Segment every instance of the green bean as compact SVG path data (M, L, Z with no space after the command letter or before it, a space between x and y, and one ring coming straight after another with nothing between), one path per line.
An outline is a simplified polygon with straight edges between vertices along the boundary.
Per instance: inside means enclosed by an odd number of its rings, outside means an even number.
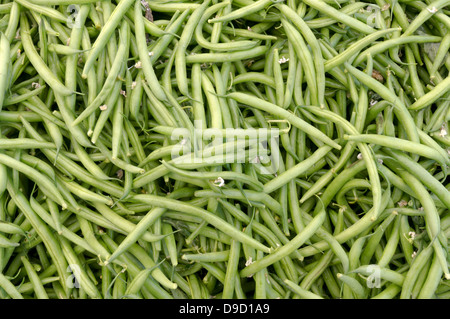
M153 262L148 260L140 261L142 263L137 265L135 256L128 254L121 256L123 271L128 271L134 278L142 269L142 264L146 268L153 268L154 264ZM161 298L171 299L171 297L151 276L147 278L144 287L143 292L148 291L150 294L150 298L160 297ZM111 251L117 249L117 244L108 236L103 237L105 243ZM138 251L138 255L139 253L142 251ZM143 257L140 254L139 257Z
M345 64L347 70L359 80L369 87L386 100L392 103L395 107L394 109L396 112L397 117L401 120L402 124L406 131L409 138L411 142L419 142L419 139L416 126L415 126L411 115L407 110L406 105L399 100L395 94L390 91L383 85L374 79L353 67L348 64Z
M144 285L147 278L153 270L153 268L147 268L142 270L133 278L133 279L130 284L126 287L124 294L125 299L128 295L130 297L133 296L138 295Z
M271 103L245 93L235 92L227 93L227 97L235 100L239 103L245 104L269 113L279 117L285 119L294 126L308 134L339 150L341 147L340 145L333 141L323 133L318 130L314 127L309 124L298 117L283 109Z
M337 22L335 19L327 17L318 17L320 18L316 18L309 20L305 21L308 26L313 29L322 28L324 28L333 24ZM358 2L356 3L350 3L343 7L339 10L341 13L349 15L353 14L357 12L367 5L367 3L362 2Z
M201 291L201 287L197 277L195 274L189 274L188 277L188 281L192 298L196 299L200 299L202 298Z
M419 294L421 289L426 281L427 275L431 265L432 259L428 260L427 260L425 265L424 266L420 271L414 284L411 295L411 299L416 299Z
M154 44L155 45L150 46L152 54L149 53L150 57L150 61L154 64L161 56L164 52L164 51L177 35L176 34L182 26L182 24L186 19L189 13L189 10L184 10L180 15L180 11L176 11L171 18L170 23L167 25L165 30L166 34L162 35ZM152 23L148 19L144 19L144 23Z
M239 241L233 240L230 246L230 251L227 266L225 273L224 284L224 289L222 293L222 298L226 299L228 298L232 298L234 294L233 294L238 284L237 280L239 280L238 271L238 265L240 257L240 253L241 245ZM241 224L239 221L236 221L235 224L238 229L240 228Z
M70 35L70 42L66 47L70 48L69 51L79 51L79 53L86 52L83 50L79 50L83 39L84 28L80 26L84 25L90 10L90 5L82 5L74 20L74 26ZM77 82L77 76L76 72L78 59L78 54L71 54L66 58L65 81L65 85L71 89L76 90ZM70 109L75 110L75 103L76 95L71 96L66 98ZM51 44L48 46L50 50L50 48ZM67 23L67 17L66 20Z
M428 246L422 250L416 255L410 268L405 275L405 277L400 295L400 299L410 299L414 283L416 282L418 274L430 257L432 256L433 250L432 246Z
M208 289L207 284L208 284L207 280L214 283L216 280L221 283L224 283L225 279L225 273L218 267L212 264L211 264L204 262L200 262L200 263L204 269L208 271L208 272L203 281L207 283L203 286L205 291L204 294L206 295Z
M211 123L211 128L215 129L219 129L223 128L223 122L222 113L218 97L215 93L212 82L209 79L207 75L203 72L201 80L201 84L202 88L207 100L210 109Z
M376 229L371 235L367 242L367 244L363 251L361 255L361 264L365 264L369 263L374 254L376 249L379 244L379 242L384 234L389 225L391 224L394 219L397 220L398 213L394 210Z
M27 101L24 101L20 103L25 106L29 109L38 114L41 116L41 120L45 122L48 129L48 131L53 133L58 127L65 127L66 125L64 122L57 118L52 114L49 112L47 108L40 108L44 105L38 105L41 103L31 103ZM58 140L53 136L51 137L55 139L55 146L56 148L56 143Z
M318 80L325 73L321 72L322 75L318 75L317 72L318 72L316 64L320 64L320 70L323 70L323 63L319 62L314 62L313 56L309 52L307 49L306 43L299 31L290 23L284 19L282 19L282 24L287 34L288 38L293 44L294 50L297 54L298 59L302 64L306 81L309 85L309 89L311 90L312 102L314 104L319 104L319 97L318 86ZM322 82L320 86L324 90L324 82Z
M361 266L361 264L360 257L367 239L369 237L365 236L362 236L354 241L350 248L348 255L349 261L349 270L348 275L352 277L352 275L351 271Z
M16 35L17 29L19 23L20 13L20 5L17 3L13 3L9 12L9 18L8 25L4 33L10 44L11 42L12 44L13 39Z
M435 238L440 231L440 224L439 222L440 218L435 206L428 193L420 193L424 190L424 186L418 182L418 180L412 175L401 169L396 169L396 171L405 181L411 188L423 206L425 213L425 218L427 221L427 232L431 238Z
M85 50L81 50L72 48L64 45L52 43L50 45L49 43L48 49L49 51L54 52L58 54L67 55L74 55L85 52Z
M137 120L137 122L139 118L139 114L142 103L143 89L143 74L141 70L139 70L138 73L135 78L136 81L133 82L134 86L129 97L129 102L130 116L132 120Z
M151 9L157 12L172 12L176 11L193 10L199 7L201 5L197 3L168 3L164 2L158 3L156 0L155 2L151 2L148 4Z
M268 255L257 261L256 261L240 271L240 277L247 277L252 275L258 271L270 265L288 255L299 247L309 239L322 224L325 219L325 210L322 210L318 215L314 217L308 225L306 225L302 232L298 234L288 243L278 248L274 251Z
M20 244L15 242L13 242L6 237L1 234L0 235L0 247L3 248L11 248L15 247L20 246Z
M39 74L52 89L59 94L65 96L70 95L75 93L64 85L54 74L47 65L43 62L41 58L38 54L33 44L32 39L29 33L29 24L26 16L22 13L20 16L20 34L24 49L27 56L33 66Z
M113 160L117 160L119 153L119 149L122 143L126 144L126 140L122 141L123 135L123 121L124 113L123 104L123 99L119 97L116 105L114 109L113 118L113 133L111 139L111 156Z
M235 236L236 239L253 247L267 252L271 250L264 245L245 235L218 217L214 215L203 209L182 202L178 200L167 198L162 198L158 196L147 194L138 194L134 195L132 199L136 201L147 202L151 203L153 205L179 211L183 211L189 214L203 218L209 222L212 225L216 227L220 230L231 235Z
M236 142L234 141L205 148L198 158L194 152L194 154L190 153L179 157L175 157L170 163L179 165L179 168L191 169L201 167L212 165L221 165L224 163L230 163L230 161L241 161L255 158L256 150L248 154L224 154L224 150L228 150L230 147L240 149L246 142L245 140L241 139ZM137 177L134 181L134 187L141 187L149 182L170 172L163 164L154 168L140 176ZM190 181L193 182L192 178ZM219 155L214 155L216 153Z
M397 296L401 289L401 287L394 284L390 284L388 287L378 294L372 297L371 299L393 299Z
M278 39L275 36L261 33L258 32L257 28L254 27L250 29L252 30L246 29L239 29L230 27L223 25L221 31L222 29L222 33L227 34L235 35L236 36L249 38L261 40L274 40Z
M338 273L337 278L349 287L354 294L357 299L364 299L366 295L364 288L356 279L344 274Z
M52 217L53 223L55 224L55 228L59 235L60 234L62 233L62 225L60 213L56 203L53 201L49 199L46 200L47 205Z
M42 174L36 170L9 156L0 153L0 163L4 164L17 170L25 174L35 181L43 190L50 198L54 198L63 208L63 209L67 208L67 204L58 190L49 178Z
M18 289L18 291L22 294L26 294L32 291L33 291L33 286L31 282L24 282ZM44 285L57 282L59 279L59 277L48 277L40 279L43 285Z
M374 221L381 212L380 206L381 204L381 187L376 165L370 151L366 145L361 143L356 144L360 149L363 159L367 162L366 165L372 186L372 191L374 200L373 207ZM341 123L342 127L352 131L357 130L352 126L348 125L347 121L342 121L341 117L337 116L333 113L316 107L304 107L318 115L321 115L328 119L332 120L334 119L340 123Z
M192 110L194 121L194 123L198 123L203 130L207 128L206 116L205 111L203 104L202 78L201 67L200 63L194 63L191 68L192 82L191 87L193 100L192 103L193 110ZM198 142L197 140L193 142Z
M395 28L390 28L385 30L380 30L371 34L371 35L365 37L357 41L351 45L344 51L340 53L331 59L326 61L324 64L325 71L329 71L329 70L342 64L352 57L360 52L364 48L374 42L379 38L385 36L390 33L401 29Z
M114 2L77 0L73 3L35 0L0 3L0 51L9 58L0 63L0 122L0 247L1 270L7 281L1 281L0 298L147 299L198 298L368 299L443 298L447 297L449 220L446 213L450 205L447 186L449 97L446 75L450 65L445 49L448 45L446 0L357 3L342 1L251 0L178 2L122 0Z
M272 102L273 102L279 106L283 106L284 102L284 95L285 85L282 72L280 60L279 50L278 48L274 48L272 52L272 72L275 82L275 97Z
M378 265L381 267L386 267L390 263L393 256L397 247L399 240L399 236L400 236L399 232L400 226L400 218L397 218L394 223L392 227L390 236L387 241L385 246L383 252L378 261Z
M62 177L60 177L62 183L71 193L84 200L92 203L97 202L103 203L107 205L112 205L114 201L110 198L106 196L98 194L84 187L83 187L77 183L66 179Z
M185 27L180 37L175 54L175 66L176 78L179 91L184 95L189 97L188 82L187 84L186 66L187 60L186 53L187 47L192 38L194 34L195 28L200 19L210 2L210 0L205 0L201 5L194 10L186 23Z
M333 7L322 1L315 1L307 0L305 3L309 6L317 10L325 15L330 17L364 34L370 34L375 30L368 25L363 23L357 19L353 18L348 15L333 8Z
M27 138L16 138L14 139L1 139L0 142L0 149L23 149L44 148L56 148L56 144L49 142L42 142Z
M341 243L346 241L354 236L355 233L360 234L370 228L373 222L374 222L371 215L370 209L363 217L349 227L344 230L335 236L336 240ZM308 256L317 252L318 249L325 249L328 247L328 243L326 241L322 241L314 244L315 247L305 247L300 249L300 253L304 256ZM332 192L337 191L335 188L336 185L340 185L341 181L336 178L336 184L334 180L321 197L322 202L326 203L328 201L325 196L325 192L329 191ZM383 193L382 202L386 206L391 193L388 190ZM351 178L353 174L347 175L348 171L347 172L343 171L341 176L344 178Z
M107 159L115 165L126 171L133 172L131 173L138 174L142 174L146 171L142 168L138 167L137 166L118 157L119 158L114 158L112 157L112 153L108 148L103 142L102 140L96 140L96 145L99 149L101 153L105 155Z
M430 3L426 10L422 10L409 25L403 32L402 36L407 36L411 34L421 26L426 20L431 18L434 14L435 13L442 8L448 5L448 1L442 0L437 0L435 1Z
M15 285L12 284L10 280L1 273L0 274L0 287L2 287L7 294L13 299L24 299L23 295L19 292L15 286Z
M24 266L30 281L33 285L35 294L37 298L42 299L49 299L49 298L40 279L39 278L33 266L30 262L27 257L23 256L22 255L21 260Z
M118 5L114 9L109 18L102 27L100 33L93 44L91 49L88 54L82 73L82 77L86 78L95 61L98 57L100 53L104 48L110 38L117 27L121 22L124 15L126 13L133 3L131 0L124 1L120 1ZM123 25L128 23L124 22Z
M100 179L105 180L110 179L110 177L105 174L101 169L91 158L84 148L81 147L78 142L74 139L72 139L72 145L76 154L77 154L78 158L83 164L84 167L94 176Z
M218 198L219 203L231 214L237 219L242 222L249 224L251 224L254 230L257 234L265 239L272 247L276 247L281 245L281 243L286 243L290 240L280 231L278 227L274 228L273 225L265 225L258 222L253 219L251 219L236 207L225 200ZM293 253L298 259L302 259L302 256L295 252ZM263 214L268 212L265 210L260 210ZM275 233L273 233L271 229L273 229Z
M324 156L331 150L330 146L326 145L318 149L314 154L298 164L285 171L284 172L265 184L264 185L264 193L270 193L276 190L281 187L287 183L291 180L298 177L316 163L318 159L322 158Z
M360 53L359 54L352 64L352 65L356 66L363 62L367 56L369 54L375 57L380 53L392 47L397 47L395 46L411 43L426 43L439 42L443 39L440 37L428 35L411 35L409 36L389 39L373 45Z
M9 13L11 9L13 4L11 3L7 3L5 4L1 4L0 7L0 12L4 14L5 14Z
M444 60L446 55L450 48L450 37L447 33L443 38L441 43L440 44L434 60L433 61L432 67L430 71L431 78L434 78L437 74L437 70Z
M257 57L262 56L267 52L268 48L267 46L260 45L247 50L233 51L229 53L225 52L209 53L201 53L191 54L185 57L184 61L186 64L203 63L213 63L234 62L246 59L256 58Z
M450 79L447 77L442 81L438 83L435 87L425 94L417 99L414 103L411 104L408 108L412 110L419 110L424 108L432 104L433 103L448 91L450 87Z
M96 114L95 109L88 117L88 124L90 128L86 135L90 138L92 143L95 144L97 143L105 126L109 119L111 114L119 102L120 104L119 98L122 85L121 81L116 81L116 82L111 90L110 95L106 98L105 103L102 107L100 115L96 119ZM124 67L120 70L123 71Z
M209 18L213 13L218 11L225 6L231 4L228 2L221 2L207 8L198 22L196 27L194 31L194 35L196 40L198 44L207 49L218 51L228 51L243 50L247 50L252 48L258 44L258 42L249 40L242 40L224 43L213 43L208 41L203 35L202 31L204 24Z
M243 190L243 191L235 189L223 189L218 192L207 190L200 190L195 192L194 196L198 197L202 197L215 196L219 198L234 198L242 200L251 200L256 202L260 202L262 203L274 212L281 216L282 214L282 209L280 203L275 200L269 195L264 193L260 193L256 191L248 190Z
M141 63L144 76L147 82L150 86L152 91L157 98L161 100L165 100L166 96L155 74L146 45L144 27L144 23L142 15L141 6L140 2L135 2L134 9L134 20L135 24L136 40L139 57Z
M88 251L95 253L97 252L82 238L63 225L61 225L61 231L60 235L64 236L66 238L80 247L82 247ZM31 197L30 202L31 206L39 217L44 221L51 227L57 231L57 228L54 219L48 213L42 205L38 203L36 199L32 198Z
M159 122L173 127L177 127L177 122L173 115L168 109L154 94L150 89L148 85L143 81L142 84L145 92L151 103L153 108L151 112L156 118L156 116L160 117Z
M60 246L53 234L51 233L45 223L39 218L31 207L29 202L25 197L23 193L14 189L9 178L8 185L8 191L15 203L21 210L26 216L30 223L43 241L57 267L58 273L61 278L65 278L65 274L67 266L66 260L62 256L62 251ZM61 282L63 289L67 289L66 283L64 280Z
M80 123L92 114L103 103L114 87L114 84L117 80L117 76L123 66L124 61L126 57L128 44L127 29L129 27L127 23L123 23L121 29L121 36L123 37L119 46L114 60L112 64L113 66L110 71L106 80L101 90L96 97L83 111L75 120L72 124L74 127Z
M263 189L263 185L258 180L250 178L246 175L241 173L224 171L222 172L189 172L179 169L168 163L163 160L162 163L165 166L171 171L178 174L191 178L195 178L206 179L214 181L220 178L224 179L228 179L240 181L248 184L256 190L254 191L260 191Z
M34 4L25 0L18 0L18 3L24 7L28 9L38 13L46 16L57 21L63 22L67 22L67 18L65 15L58 11L49 7Z
M196 261L213 262L218 262L225 261L229 260L230 250L225 250L223 251L212 252L204 253L193 254L185 253L180 257L184 260Z
M404 275L401 274L395 271L388 268L382 267L378 265L363 265L352 271L352 272L368 276L376 274L379 278L380 279L386 280L393 283L394 284L400 286L402 286L404 281Z
M407 140L397 138L383 135L371 134L360 134L356 135L344 135L345 140L354 141L367 143L379 145L390 148L398 149L404 152L408 152L429 158L434 159L442 165L448 165L449 161L448 158L444 158L441 154L431 147ZM445 161L448 164L444 164Z
M252 4L233 11L229 13L222 16L217 17L208 20L208 23L212 23L228 21L238 19L259 11L263 9L270 4L271 0L259 0L252 3Z
M110 222L117 227L125 231L130 231L134 229L134 224L128 220L122 217L115 212L104 204L102 203L98 202L94 203L94 207ZM147 231L142 234L142 239L151 242L161 240L164 236L160 235L156 235L151 233Z
M318 278L329 265L332 259L333 255L333 251L329 250L319 257L317 261L311 269L308 269L308 272L302 279L299 286L303 289L307 290L307 291L311 289Z
M164 241L166 248L168 251L168 255L170 259L173 266L175 267L178 263L178 253L175 239L172 227L170 224L164 223L163 222L162 231L163 235L165 235Z
M336 256L340 261L341 262L343 271L347 273L349 269L349 257L348 257L346 252L345 251L336 239L331 234L321 227L317 230L316 234L319 238L323 239L328 242L330 249ZM307 218L304 219L307 220Z
M307 290L296 284L288 279L285 279L284 282L285 284L289 286L289 287L294 293L298 295L303 299L322 299L324 298L312 292Z
M130 252L142 263L144 267L149 268L154 268L151 272L152 277L161 284L166 287L170 289L176 289L177 285L170 280L166 276L156 265L152 259L148 256L143 248L137 244L133 244L130 248Z
M67 260L72 274L76 279L82 289L92 298L99 298L101 297L100 293L97 288L89 277L84 269L81 264L73 249L70 245L66 238L60 236L60 240L62 252Z
M19 226L13 223L5 221L0 221L0 232L10 234L18 234L24 236L26 235L24 230Z
M436 194L447 208L450 204L448 200L448 190L433 177L422 167L414 162L407 156L404 155L399 152L388 151L389 155L395 158L400 165L411 174L412 174L419 179Z
M0 86L0 112L5 102L5 95L10 84L8 82L8 74L10 70L10 63L6 58L0 65L0 73L1 77ZM4 56L9 56L10 54L10 43L8 39L2 31L0 34L0 53Z
M18 89L16 94L15 92L5 98L3 104L4 106L16 104L27 100L31 97L38 95L42 93L46 87L47 86L43 85L36 88L33 90ZM18 94L17 93L20 93L20 95Z
M143 218L142 218L134 228L134 229L130 231L126 238L120 243L117 250L113 252L113 253L106 262L110 262L113 260L128 248L140 238L145 233L152 223L160 217L167 210L159 207L155 207ZM181 189L174 192L168 196L172 198L177 198L177 196L183 197L190 193L191 190L187 189ZM109 211L105 209L105 213Z

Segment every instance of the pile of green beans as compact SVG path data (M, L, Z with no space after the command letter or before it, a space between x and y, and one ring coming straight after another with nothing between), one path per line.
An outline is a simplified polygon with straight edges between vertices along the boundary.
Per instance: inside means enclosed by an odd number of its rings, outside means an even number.
M450 103L450 0L371 0L367 1L331 0L0 0L0 299L450 299L449 244L450 230L449 139ZM264 138L245 135L251 131L272 132ZM230 132L245 138L229 139Z

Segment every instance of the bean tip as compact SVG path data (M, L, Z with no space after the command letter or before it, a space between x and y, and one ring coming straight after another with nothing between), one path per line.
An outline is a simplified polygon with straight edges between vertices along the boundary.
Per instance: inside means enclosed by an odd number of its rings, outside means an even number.
M174 283L169 287L167 288L173 289L177 289L178 287L179 286L175 283Z

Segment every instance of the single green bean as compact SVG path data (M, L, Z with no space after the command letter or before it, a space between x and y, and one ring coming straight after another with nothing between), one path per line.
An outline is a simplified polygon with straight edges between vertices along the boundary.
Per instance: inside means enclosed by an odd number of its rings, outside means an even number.
M84 65L82 73L82 78L87 78L87 75L92 67L93 67L94 63L106 45L119 24L123 21L123 17L133 3L133 0L121 0L118 4L114 9L109 18L104 24L101 29L100 33L97 37L89 53ZM128 24L127 22L123 22L123 24Z
M19 292L14 284L2 273L0 273L0 285L9 296L10 297L14 299L24 299L23 295Z

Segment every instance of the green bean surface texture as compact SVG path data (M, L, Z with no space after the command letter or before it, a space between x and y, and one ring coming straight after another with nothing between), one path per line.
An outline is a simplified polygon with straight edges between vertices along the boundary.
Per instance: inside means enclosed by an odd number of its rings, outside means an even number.
M450 187L448 174L450 162L450 0L411 1L281 0L0 0L0 299L450 299Z

